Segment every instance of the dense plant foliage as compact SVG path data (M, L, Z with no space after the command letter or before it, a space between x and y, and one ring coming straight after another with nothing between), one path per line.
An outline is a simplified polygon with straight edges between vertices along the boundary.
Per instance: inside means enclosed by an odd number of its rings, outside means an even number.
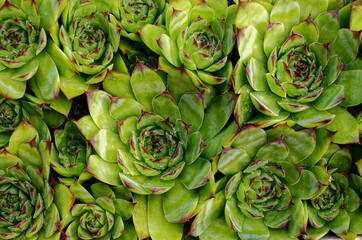
M362 234L362 131L362 57L362 0L321 0L0 0L0 239L58 240L63 239L135 240L140 239L167 240L322 239L327 235L334 235L342 239L351 240Z

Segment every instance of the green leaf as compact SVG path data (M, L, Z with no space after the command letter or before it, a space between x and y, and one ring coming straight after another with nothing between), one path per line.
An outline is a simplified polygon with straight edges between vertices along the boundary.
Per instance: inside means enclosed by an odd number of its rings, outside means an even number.
M181 115L177 105L167 90L166 90L161 93L153 98L152 103L153 109L155 113L159 115L165 119L169 118L170 122L172 123L176 123L176 120L180 119Z
M96 133L90 141L90 142L95 150L99 155L102 158L106 161L111 162L117 162L117 151L118 149L123 150L129 150L129 147L122 142L119 136L119 135L116 134L103 129L102 129Z
M262 37L255 27L251 25L246 27L245 28L239 29L237 37L237 45L240 58L244 65L247 65L249 61L252 57L257 60L266 63L267 60L263 50L263 42Z
M224 174L227 175L233 175L245 169L251 160L249 156L244 150L240 149L236 149L224 148L220 156L218 164L218 170Z
M224 218L223 217L219 217L199 236L201 240L209 240L216 239L231 240L236 239L238 238L237 233L232 230L226 223Z
M130 76L125 74L114 71L108 71L106 76L103 81L103 86L104 90L108 92L110 94L115 97L129 98L133 99L135 98L133 94L130 82Z
M205 142L215 136L225 125L229 119L233 111L237 98L237 96L231 93L220 94L216 99L214 99L210 106L206 109L203 123L200 129L200 132Z
M268 91L262 91L258 92L254 92L250 93L250 96L253 103L256 108L262 113L268 116L270 116L274 117L278 116L281 109L280 105L276 101L280 98L274 94Z
M236 195L234 195L229 199L227 199L225 207L225 221L226 219L228 225L235 231L240 232L242 232L242 225L245 218L245 215L243 215L238 207L238 205Z
M43 97L47 99L53 99L57 97L59 93L59 86L60 82L59 75L57 68L54 62L50 56L44 51L43 51L38 55L39 67L37 71L34 76L36 80L38 86Z
M312 107L309 108L301 112L296 113L292 115L292 119L299 125L306 128L322 127L331 122L335 117L335 115L329 112L325 111L321 111L316 109Z
M180 178L182 182L186 187L186 188L190 190L193 189L198 188L204 185L209 181L211 173L211 163L207 160L202 158L198 158L195 162L190 165L186 165L180 175Z
M246 125L236 137L233 143L232 142L232 147L236 148L240 148L246 151L248 155L252 158L256 155L260 148L266 144L267 142L267 136L264 130L261 129L250 125Z
M318 98L314 103L315 108L319 110L327 110L332 108L339 104L343 99L344 97L344 87L341 85L337 85L333 84L332 86L326 87Z
M326 12L321 14L315 19L315 23L319 31L319 37L318 42L322 43L326 43L330 42L333 43L337 35L339 30L339 26L338 11L329 11L331 12Z
M270 22L268 26L268 30L264 38L264 51L269 59L270 55L274 49L278 48L282 45L285 40L285 29L283 24L278 22L279 23L276 23Z
M343 64L347 64L352 62L356 57L358 52L359 44L360 32L353 31L348 29L339 29L337 37L330 50L330 54L333 55L335 54L339 56Z
M252 2L248 2L240 1L238 10L235 21L235 26L240 29L250 25L253 25L258 31L262 36L264 36L268 26L269 14L267 10L261 5L258 3Z
M205 206L204 206L196 217L191 226L189 234L194 237L199 236L222 214L225 204L225 198L223 192L220 192L215 195L215 198L213 198L207 201Z
M92 155L88 160L88 167L87 165L86 171L96 178L103 182L116 186L122 185L120 179L118 175L121 170L120 169L117 163L109 162L103 160L103 159L96 155Z
M179 52L175 42L166 34L161 34L159 38L158 40L157 38L157 43L164 57L173 65L177 67L180 67L181 65L178 54Z
M296 164L300 162L306 158L311 154L312 154L315 148L316 144L315 134L314 130L304 130L302 131L296 132L291 134L284 137L284 141L287 146L289 150L289 154L287 158L285 160Z
M328 0L298 0L298 1L300 8L301 14L300 18L303 19L307 18L310 13L311 15L312 20L313 19L321 13L326 12L327 10L328 4Z
M181 240L183 231L183 226L178 223L172 223L168 222L164 215L162 204L162 196L156 195L148 195L148 219L149 231L151 238L155 240L172 239L176 240L179 239Z
M322 184L316 175L312 172L308 170L303 170L299 182L295 184L289 188L293 197L293 199L309 199L315 196L318 192L323 186Z
M131 85L135 96L137 101L144 106L147 111L152 111L152 101L154 97L163 92L166 88L162 80L159 75L152 70L146 66L139 62L136 66L131 77Z
M203 93L199 93L195 92L197 93L187 93L182 96L178 104L181 115L181 119L187 123L192 125L191 126L189 132L192 133L199 130L204 118L204 102Z
M305 20L302 21L296 25L292 28L292 32L302 35L308 46L309 45L312 43L317 42L318 38L318 30L311 17L307 15ZM319 6L320 6L320 4L316 4ZM324 0L324 2L328 2L326 1ZM304 19L304 17L301 18Z
M239 130L238 126L237 126L236 122L233 121L221 130L216 136L209 140L205 142L206 146L202 152L201 155L202 156L210 159L222 152L222 146L230 146L231 143L233 139L236 135Z
M26 81L20 81L12 80L12 76L14 75L15 70L11 69L5 69L0 72L0 88L1 96L2 94L5 98L14 99L18 99L23 97L25 93L26 87Z
M304 233L305 233L308 219L307 216L307 210L305 209L301 200L296 200L298 201L294 201L295 205L290 207L291 211L291 218L289 222L288 229L289 236L296 237Z
M137 194L133 196L133 200L135 204L133 212L133 222L139 238L144 239L149 237L148 223L147 208L147 196Z
M342 102L341 101L341 106L345 107L356 106L362 103L362 94L357 90L362 89L362 81L358 81L362 78L362 70L352 70L350 71L342 71L335 83L343 86L344 88L344 98Z
M189 190L177 179L176 179L174 187L163 195L163 210L167 221L171 222L180 223L184 223L189 220L192 214L198 203L199 196L197 191L193 190Z
M157 38L158 40L162 34L166 34L167 36L167 31L164 29L160 27L155 25L148 24L139 29L139 33L143 41L146 45L146 46L159 55L162 55L162 52L157 42Z
M167 83L168 89L170 93L174 99L176 103L179 103L181 97L186 93L192 92L196 92L198 91L197 87L199 82L200 86L202 86L202 85L206 88L201 82L196 75L192 72L187 70L186 68L180 67L181 68L176 68L169 72L167 79Z
M242 232L238 233L239 237L244 240L259 240L268 239L269 235L270 235L268 227L265 225L262 219L259 219L245 218L243 222L242 228Z
M342 148L332 155L328 162L328 167L331 169L336 169L335 172L340 173L346 173L350 170L352 162L352 158L350 152L348 148Z
M99 91L97 91L87 92L88 107L91 115L92 119L97 126L98 128L107 130L114 133L118 133L118 125L116 121L110 116L110 100L109 96L106 92L97 90Z
M251 87L247 84L245 84L245 85L241 87L237 93L239 94L239 95L234 112L235 119L238 124L239 127L243 127L247 122L254 114L255 110L256 110L250 98L250 93L253 91Z
M296 1L290 0L280 0L282 1L277 1L277 2L272 9L272 10L270 14L270 21L273 22L282 22L285 28L285 35L289 35L292 28L295 25L299 22L300 16L300 9L299 5Z
M347 231L350 224L350 218L347 211L343 209L341 209L339 213L330 223L330 229L335 233L342 234L346 234Z
M334 134L331 132L327 130L323 129L315 129L316 141L316 146L312 154L307 157L303 162L303 164L306 164L308 168L314 165L322 158L324 154L327 150L330 145L331 142Z
M111 98L110 113L113 118L118 121L121 121L131 117L135 117L139 118L141 115L143 109L144 111L144 107L135 100L134 99L122 98Z
M252 57L247 65L246 70L247 79L248 79L250 85L255 91L259 91L268 90L266 75L267 72L266 67L264 63L257 60Z
M289 150L287 146L282 137L262 147L257 153L255 157L255 159L265 159L271 161L282 161L288 156L289 152Z
M332 122L328 124L325 128L336 133L334 136L332 141L338 144L346 144L355 143L359 142L359 136L358 134L359 130L359 126L357 121L355 117L351 114L344 108L338 107L336 107L329 110L328 111L329 114L333 114L336 116L335 117ZM348 128L344 127L348 125Z
M75 198L79 201L84 203L88 203L90 204L95 203L95 199L94 198L79 182L75 181L70 187L70 191L73 193Z

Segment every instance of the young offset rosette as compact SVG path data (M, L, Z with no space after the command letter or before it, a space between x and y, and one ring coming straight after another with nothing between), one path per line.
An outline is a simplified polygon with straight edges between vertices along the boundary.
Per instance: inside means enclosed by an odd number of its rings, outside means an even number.
M62 15L62 26L54 25L50 31L51 38L57 46L53 46L52 56L56 61L59 69L69 68L69 65L78 72L82 73L87 76L86 84L95 84L104 80L108 68L112 68L111 62L116 51L118 50L120 31L115 25L109 22L108 12L99 11L96 4L90 1L85 1L77 0L75 1L69 1ZM61 86L73 97L74 93L70 91L71 83L67 83L69 86ZM84 91L88 89L80 81L76 86ZM65 78L72 78L71 74L70 76ZM81 94L77 92L76 96Z
M84 135L90 142L98 155L92 155L89 159L86 171L102 181L114 185L124 184L130 191L142 195L153 195L151 196L141 196L136 199L136 209L134 215L137 232L140 238L164 239L182 239L182 224L191 218L198 202L206 199L212 195L213 182L212 167L209 159L217 154L218 148L217 144L221 142L225 144L236 134L237 128L235 122L228 126L226 131L222 131L231 116L236 100L236 95L229 93L221 94L213 98L205 109L204 97L205 93L198 92L184 68L175 69L170 73L168 78L169 88L167 89L162 79L153 71L139 62L135 68L131 77L122 83L118 97L113 97L102 91L93 91L87 93L90 116L86 116L80 119L76 123ZM148 210L149 219L156 218L165 223L157 226L154 222L143 218ZM186 83L182 89L172 83L173 79L178 79L178 83ZM182 210L174 207L174 201L179 201ZM204 144L210 144L208 151ZM205 189L202 195L199 189ZM188 88L195 91L184 91ZM167 232L161 225L170 230Z
M335 144L331 144L328 149L318 164L319 165L327 165L329 172L331 175L331 181L329 186L317 196L309 200L304 203L308 211L309 225L308 223L305 239L317 239L321 238L331 230L333 232L344 239L353 239L362 232L361 227L362 217L361 200L359 195L351 187L348 179L346 175L351 169L352 157L348 148L341 148Z
M63 130L57 129L54 131L55 145L58 151L58 157L53 158L51 165L56 172L61 175L68 178L80 177L79 181L84 181L89 178L88 174L83 172L87 165L88 159L92 153L91 145L84 139L79 130L74 123L69 121L65 125Z
M119 11L114 13L116 19L114 19L112 15L111 21L117 22L120 26L121 30L121 35L134 41L142 41L138 34L138 30L142 27L147 24L158 25L162 25L164 21L165 16L166 2L165 0L120 0L118 5Z
M166 29L159 26L147 24L139 30L139 34L146 45L152 50L161 56L159 60L159 64L161 69L167 72L175 67L183 66L188 69L197 71L198 77L203 81L212 84L219 84L225 81L227 78L226 74L232 67L228 57L232 49L235 42L235 36L233 27L237 6L235 5L228 7L227 0L203 0L199 2L195 1L194 5L187 0L180 1L171 1L166 12Z
M2 190L0 196L1 207L0 212L1 225L0 234L0 239L60 239L60 234L58 227L60 220L59 210L67 207L73 203L69 202L63 202L60 208L55 204L57 200L54 196L54 191L49 183L49 164L53 149L50 139L40 141L38 132L30 125L23 121L12 134L10 140L8 148L1 149L0 154L1 161L0 168L1 181L0 185ZM60 190L58 194L65 194L68 192Z
M218 170L225 175L216 185L217 193L214 199L210 200L196 217L189 233L193 236L200 236L200 239L207 239L218 231L218 239L273 239L277 237L284 239L292 239L305 234L308 219L307 208L302 202L306 199L311 199L320 195L329 185L330 176L325 166L315 164L320 160L330 144L333 136L332 132L322 129L295 131L285 124L266 131L248 124L236 137L230 148L224 148L218 161Z
M90 186L90 192L85 189L82 185L77 182L71 184L69 189L74 195L75 199L75 203L67 217L69 220L66 225L61 226L66 238L75 239L129 239L136 240L137 236L133 226L126 221L132 217L133 206L132 202L129 201L132 197L131 193L121 187L112 188L103 183L95 183Z
M42 2L40 5L38 1L27 0L17 1L5 0L0 8L0 92L5 98L12 99L19 99L25 94L27 80L31 79L35 77L36 81L45 97L49 99L55 98L57 94L55 90L48 86L43 88L44 84L58 81L55 73L49 74L45 70L58 72L53 68L54 63L44 49L47 44L46 28L48 24L44 22L43 18L46 14L48 22L56 21L55 17L61 9L63 2L59 0L57 6L53 5L50 13L49 4Z
M58 126L62 124L65 120L65 116L56 111L49 107L55 107L52 105L48 106L42 101L38 98L26 93L22 99L5 99L0 94L0 147L7 146L12 133L18 126L22 120L29 122L35 126L38 131L42 133L41 136L41 140L46 140L49 134L48 126Z
M238 48L240 59L234 72L241 72L245 70L247 76L239 75L234 79L240 87L247 81L252 88L250 95L251 100L256 109L263 114L265 118L283 121L290 116L293 121L303 127L310 128L324 126L332 121L336 115L331 109L338 105L346 107L360 104L362 100L358 97L358 93L350 89L352 85L357 84L359 72L349 70L349 65L355 60L358 52L360 32L340 27L338 10L326 12L329 1L323 1L315 8L308 4L293 0L279 0L273 5L262 5L256 2L240 2L236 19L236 25L239 29L238 34ZM253 12L258 13L258 17L249 17Z
M11 134L10 133L15 130L18 125L19 125L23 118L22 106L20 101L14 100L10 100L12 99L7 100L0 96L0 140L0 145L1 147L7 144Z

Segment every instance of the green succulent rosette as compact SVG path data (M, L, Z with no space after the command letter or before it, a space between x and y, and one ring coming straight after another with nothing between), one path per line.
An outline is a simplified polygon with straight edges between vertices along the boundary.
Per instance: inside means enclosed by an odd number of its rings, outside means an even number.
M104 240L109 239L132 239L136 240L137 236L133 225L128 220L131 218L134 205L129 201L132 197L131 193L127 191L124 187L116 187L112 188L103 183L95 183L90 186L90 191L83 187L79 182L75 181L70 185L69 189L74 196L74 204L66 217L67 221L63 221L61 228L63 229L65 237L71 239L100 239Z
M188 69L197 72L198 78L207 83L212 84L219 84L227 80L228 76L232 70L232 66L228 58L235 42L235 35L233 27L237 6L235 5L228 7L227 0L219 1L209 0L192 3L186 0L180 1L171 1L166 12L165 27L152 25L148 24L142 27L139 31L140 36L145 44L152 50L162 57L159 58L159 67L167 73L175 67L183 66Z
M118 12L113 13L115 17L111 16L111 21L118 24L121 29L121 35L133 41L141 42L142 41L139 35L138 30L146 24L150 24L160 26L164 24L165 13L165 9L167 9L167 5L165 0L120 0L118 4Z
M93 91L87 93L90 116L85 116L76 122L83 134L89 141L98 155L92 155L89 159L86 171L101 181L116 186L122 184L131 191L136 193L134 219L137 233L140 238L165 239L181 239L182 235L183 223L191 218L198 203L212 196L214 181L210 159L222 150L219 143L227 144L237 132L237 127L235 122L227 124L235 105L236 97L233 93L225 93L216 96L199 92L187 73L193 74L184 68L175 69L168 76L168 90L159 75L139 62L136 66L131 77L124 80L116 98L102 91ZM150 219L157 219L164 224L158 225ZM178 201L181 209L175 208L173 202ZM112 83L107 80L103 83L105 87ZM206 96L212 97L206 106ZM184 88L179 88L179 83L185 83Z
M264 125L264 121L280 122L286 120L297 124L305 128L321 127L331 123L337 115L333 109L338 105L344 107L359 105L361 101L358 93L354 91L352 86L357 85L361 69L351 69L358 54L360 31L354 31L346 28L340 23L338 10L326 12L328 5L328 1L321 1L315 9L313 3L290 0L279 0L273 5L254 2L240 2L236 19L236 27L239 28L238 35L238 48L240 59L234 72L234 86L236 93L247 82L252 88L246 93L250 95L249 107L256 108L261 114L251 121ZM338 143L349 143L357 141L355 137ZM258 18L249 17L252 12L258 12ZM241 109L238 114L245 114Z
M48 106L42 101L34 96L30 94L26 93L22 99L6 99L0 96L0 148L8 145L12 132L16 129L23 120L30 123L40 132L40 136L41 140L46 140L49 134L48 126L56 127L62 124L65 119L64 115L54 110L52 107L57 108L52 105Z
M308 223L305 239L320 239L331 230L333 232L343 239L355 239L357 234L361 234L361 199L357 192L352 188L347 175L351 170L352 157L349 148L347 147L342 148L335 144L331 144L322 158L317 165L327 165L331 178L329 186L317 196L309 200L304 203L308 211L309 225Z
M22 98L26 90L27 79L38 85L43 96L48 99L55 99L58 95L59 80L58 72L53 61L45 50L47 43L46 31L49 23L55 22L64 6L64 0L57 3L25 0L19 1L12 1L6 0L1 2L0 13L0 27L1 25L0 38L0 92L6 99L17 99ZM46 23L44 17L47 16Z
M54 191L49 182L49 164L54 148L48 135L48 140L40 140L40 136L35 128L26 122L22 121L10 137L9 146L0 150L1 166L0 174L1 176L1 189L0 199L1 203L0 216L1 222L0 239L60 239L61 234L58 230L58 225L60 221L59 209L66 207L71 203L67 202L63 202L60 208L54 203L57 201L54 195ZM66 192L60 190L58 194L66 194Z
M330 186L330 175L325 165L319 163L331 144L333 133L324 129L314 129L295 131L286 124L283 124L265 131L259 128L249 125L245 126L236 137L230 148L224 148L219 158L217 167L225 176L216 183L216 193L215 198L208 201L205 206L197 215L191 227L189 234L193 236L198 236L202 239L209 239L215 235L220 239L297 239L297 237L306 235L308 219L307 207L304 202L319 197Z
M55 62L60 73L60 88L68 99L81 95L93 85L102 82L109 69L112 69L114 65L114 57L118 49L120 33L119 29L109 21L108 12L99 10L97 2L85 1L68 1L61 17L61 24L57 23L52 26L50 30L50 34L52 41L49 42L49 52Z
M69 178L79 177L78 181L82 182L90 178L89 174L85 173L84 170L87 166L88 160L92 153L91 145L84 138L77 127L73 122L70 121L65 124L64 129L58 129L54 130L55 147L58 151L58 157L55 157L51 163L52 168L59 174L64 177Z

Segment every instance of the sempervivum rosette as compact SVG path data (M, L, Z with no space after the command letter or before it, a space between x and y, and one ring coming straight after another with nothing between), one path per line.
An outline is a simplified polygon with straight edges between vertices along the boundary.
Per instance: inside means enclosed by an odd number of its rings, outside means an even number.
M49 183L49 164L53 149L50 139L41 141L40 142L38 133L32 126L23 121L13 133L11 136L8 148L1 149L0 154L1 162L0 166L1 186L0 203L1 201L0 216L1 222L0 239L60 239L60 232L58 231L58 225L60 221L59 209L64 209L72 205L71 201L62 202L60 208L55 204L57 200L55 200L54 191ZM60 188L58 194L62 195L68 193Z
M121 35L130 39L134 41L141 41L141 38L139 37L138 30L142 27L147 24L162 25L164 21L164 10L166 6L166 0L119 0L119 13L115 13L116 18L119 19L118 23L121 27Z
M56 111L39 99L27 93L26 93L22 99L6 99L0 96L0 147L6 146L8 144L10 137L12 133L18 126L22 120L29 122L34 125L36 129L40 132L42 132L41 137L42 140L46 140L49 133L47 125L52 126L58 126L62 124L65 120L65 116Z
M8 100L4 99L1 95L0 100L0 135L1 143L0 145L2 146L6 145L9 139L10 135L11 132L15 130L22 120L23 116L22 107L20 101L12 100Z
M50 31L52 39L56 45L51 44L53 58L56 62L59 70L63 71L65 79L61 87L62 91L70 98L77 96L87 90L88 84L95 84L103 81L108 68L112 68L112 60L114 55L118 48L119 42L120 30L113 24L109 22L108 13L99 11L96 4L90 1L84 1L79 0L75 1L69 1L62 15L62 26L54 25ZM81 72L86 76L86 80L82 79L74 73ZM76 83L69 82L75 77Z
M27 80L34 79L38 85L44 97L51 100L57 96L58 73L52 60L44 49L47 44L47 38L45 30L49 23L56 21L56 17L63 6L63 1L60 1L49 9L50 2L40 4L36 1L25 0L17 1L5 0L0 8L0 92L5 98L16 99L23 97L26 89ZM43 16L46 15L48 22L44 22Z
M159 62L161 69L166 71L182 65L189 70L196 70L199 78L203 81L212 84L218 84L223 82L228 78L224 75L231 68L231 64L228 60L228 55L231 51L235 41L235 36L233 28L237 6L235 5L228 7L226 0L203 0L193 5L187 0L181 1L171 1L166 12L166 29L161 27L147 24L138 31L142 39L149 48L161 56ZM226 71L219 71L225 67Z
M75 199L75 203L71 210L67 216L68 219L67 224L61 225L66 238L73 239L99 239L103 240L116 239L128 239L136 240L137 236L133 226L126 221L132 217L133 205L128 199L132 198L131 193L127 192L123 187L112 188L103 183L95 183L90 186L90 192L85 189L82 185L77 182L71 184L69 189L74 195Z
M308 211L309 225L308 223L305 239L318 239L323 237L330 230L339 236L344 239L353 239L362 232L361 227L362 217L361 200L359 195L351 187L351 185L346 175L348 173L354 169L351 169L352 157L348 147L342 148L335 144L331 144L318 165L327 165L329 172L331 175L331 181L328 187L317 196L305 202Z
M316 164L320 160L330 144L333 134L323 129L295 131L285 124L266 131L249 125L244 128L235 139L230 148L225 148L221 154L218 163L218 169L226 176L217 182L217 193L215 199L210 200L205 208L199 212L190 230L191 235L198 236L202 239L207 239L217 232L219 239L274 239L278 237L282 239L292 239L305 234L308 220L307 207L303 204L304 200L318 197L329 185L330 176L325 166Z
M65 125L63 130L57 129L54 131L55 145L58 151L58 156L52 159L51 165L56 172L64 177L69 178L79 177L80 182L87 180L89 178L89 174L83 172L87 165L88 159L92 153L91 146L84 138L79 131L79 130L73 122L67 122Z
M243 81L248 81L252 89L250 96L253 105L265 116L257 118L256 122L261 122L262 118L283 121L290 116L293 121L303 127L310 128L324 126L329 123L339 114L332 110L336 105L348 107L362 103L358 93L350 90L352 84L358 84L358 77L354 77L356 72L348 70L348 65L355 60L358 52L360 32L340 27L338 15L338 10L327 12L328 1L322 1L318 8L313 9L308 3L299 4L296 0L279 0L272 6L267 7L255 2L240 2L235 24L239 28L238 35L238 48L240 57L235 72L246 71L246 77L241 76L234 80L243 86ZM260 13L257 18L249 19L250 12L256 12ZM354 142L355 138L345 141L344 143ZM343 71L345 67L347 71Z
M120 97L113 97L102 91L95 91L87 93L90 116L86 116L76 122L82 132L91 143L98 154L90 157L86 171L100 180L113 185L118 185L122 182L130 191L139 194L135 200L137 203L134 215L134 220L138 234L142 239L150 236L154 239L181 239L182 233L182 224L191 218L198 201L202 201L212 195L213 178L210 159L220 147L215 145L222 141L225 145L234 135L237 129L235 122L228 126L225 131L221 131L229 120L237 97L229 92L216 96L206 109L204 102L204 94L197 91L184 68L175 69L168 76L169 87L168 91L163 81L157 74L143 64L138 63L133 72L131 78L124 82L121 89ZM171 83L175 79L186 84L185 88L181 89ZM157 221L149 221L143 218L146 210L150 219L157 219ZM173 206L175 201L179 201L181 210ZM202 195L198 192L201 188L205 189ZM210 143L209 150L204 147ZM155 224L161 220L163 224ZM186 91L188 87L192 91Z

